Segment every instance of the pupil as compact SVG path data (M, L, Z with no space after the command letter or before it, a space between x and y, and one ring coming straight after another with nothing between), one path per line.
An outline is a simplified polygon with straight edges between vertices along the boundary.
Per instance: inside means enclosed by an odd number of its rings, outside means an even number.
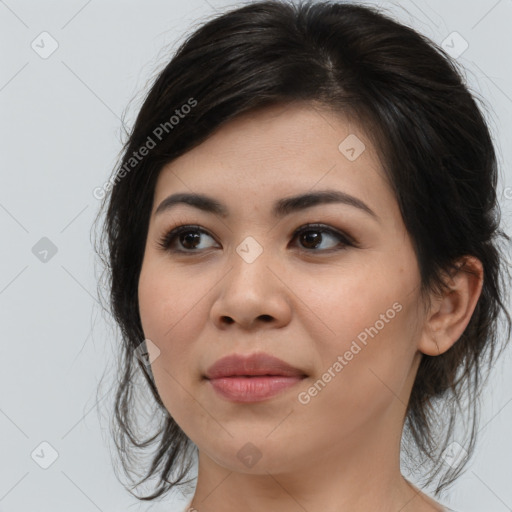
M308 232L303 235L303 239L305 240L305 244L309 249L309 246L315 246L316 243L321 239L321 235L317 232Z
M190 232L183 235L182 236L182 243L186 248L190 248L191 247L187 247L187 238L191 242L195 239L197 243L199 240L200 236L198 233L194 233ZM193 244L193 247L197 246Z

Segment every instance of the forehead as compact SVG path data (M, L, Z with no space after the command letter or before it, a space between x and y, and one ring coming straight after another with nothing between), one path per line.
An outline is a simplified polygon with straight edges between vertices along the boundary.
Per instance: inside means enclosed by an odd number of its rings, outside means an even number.
M163 167L158 178L155 190L154 210L170 192L192 192L214 195L225 203L249 204L266 202L270 198L282 197L319 189L334 188L375 204L375 209L386 209L386 202L394 202L394 197L385 179L379 155L360 124L351 119L310 104L294 104L290 105L276 105L243 114L223 125L201 144Z

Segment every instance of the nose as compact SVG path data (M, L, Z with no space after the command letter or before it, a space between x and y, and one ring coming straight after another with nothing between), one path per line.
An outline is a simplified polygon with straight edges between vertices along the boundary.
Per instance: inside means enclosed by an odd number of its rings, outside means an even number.
M275 328L284 326L290 321L292 302L290 298L291 291L287 284L290 277L276 257L272 257L270 251L263 250L255 259L247 258L235 251L230 258L230 268L221 280L217 289L217 295L211 309L211 319L219 329L226 329L229 325L234 324L245 330L250 330L264 326L268 328Z

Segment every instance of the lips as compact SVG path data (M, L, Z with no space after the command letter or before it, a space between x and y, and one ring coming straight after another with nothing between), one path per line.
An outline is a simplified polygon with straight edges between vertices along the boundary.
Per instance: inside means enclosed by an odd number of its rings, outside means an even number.
M221 358L208 368L205 375L207 379L215 379L242 376L248 377L265 376L298 377L304 377L307 375L301 370L292 366L284 361L268 354L264 353L258 353L247 356L234 354Z
M291 389L308 376L304 372L273 356L263 353L259 353L248 356L243 356L235 354L225 357L219 360L207 370L206 375L207 382L217 394L221 398L231 402L246 403L266 401Z

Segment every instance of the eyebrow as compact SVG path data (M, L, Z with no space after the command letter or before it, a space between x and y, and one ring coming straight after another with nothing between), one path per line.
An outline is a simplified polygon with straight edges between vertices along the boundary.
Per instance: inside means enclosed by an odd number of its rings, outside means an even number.
M372 216L375 220L379 220L377 214L365 203L361 200L347 193L335 190L323 190L280 199L275 202L272 211L272 215L277 218L281 218L295 212L322 204L337 203L348 205L359 209ZM192 206L206 212L214 214L224 218L229 217L229 211L226 206L217 200L204 194L190 193L177 193L167 197L160 203L155 212L155 216L169 210L174 206L181 203Z

